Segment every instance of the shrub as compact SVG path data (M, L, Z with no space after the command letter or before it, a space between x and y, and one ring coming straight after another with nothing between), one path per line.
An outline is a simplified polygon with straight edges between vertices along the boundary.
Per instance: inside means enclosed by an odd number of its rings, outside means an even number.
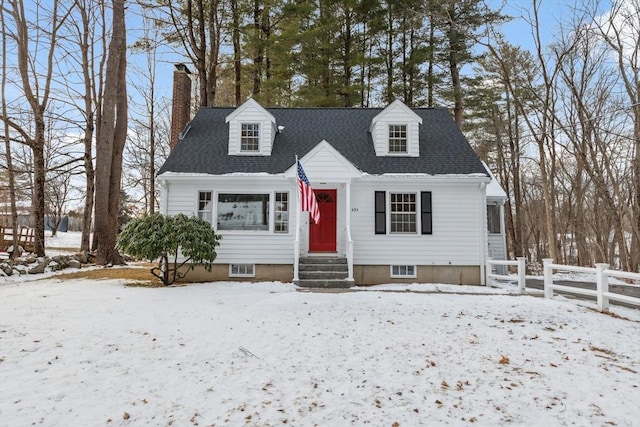
M167 286L182 278L197 265L203 265L207 271L211 271L212 265L217 255L215 249L220 243L221 236L217 235L209 223L200 219L180 214L170 217L158 213L153 215L147 215L127 223L118 237L117 248L127 254L153 261L157 260L158 264L151 269L151 273ZM186 263L191 263L190 268L184 272L179 271ZM178 257L180 253L185 260L178 264Z

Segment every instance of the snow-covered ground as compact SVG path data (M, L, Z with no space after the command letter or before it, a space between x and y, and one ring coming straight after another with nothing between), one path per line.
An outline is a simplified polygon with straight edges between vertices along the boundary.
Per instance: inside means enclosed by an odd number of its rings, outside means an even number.
M208 283L169 288L131 288L116 280L92 281L61 281L52 277L43 280L0 285L0 426L90 426L183 426L196 425L307 426L524 425L528 426L581 425L640 426L640 311L613 307L622 318L606 315L558 297L550 300L528 296L448 294L446 285L417 288L443 291L439 293L390 292L404 287L383 286L375 290L340 293L296 292L293 284Z
M71 252L80 251L81 233L72 231L66 232L59 232L52 238L51 233L48 229L45 233L45 251L48 256L52 256L64 254Z

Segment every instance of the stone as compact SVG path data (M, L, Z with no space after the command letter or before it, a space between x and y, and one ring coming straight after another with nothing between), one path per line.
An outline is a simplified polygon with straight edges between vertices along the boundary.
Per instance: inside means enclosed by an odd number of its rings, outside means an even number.
M1 263L0 264L0 271L6 276L11 276L13 273L13 266L7 263L3 263L5 262Z
M74 258L79 262L82 264L84 264L88 263L88 256L87 252L77 252L79 253L74 254Z
M35 264L35 265L29 268L28 271L29 274L40 274L44 273L46 268L48 264L48 260L45 258L39 258Z

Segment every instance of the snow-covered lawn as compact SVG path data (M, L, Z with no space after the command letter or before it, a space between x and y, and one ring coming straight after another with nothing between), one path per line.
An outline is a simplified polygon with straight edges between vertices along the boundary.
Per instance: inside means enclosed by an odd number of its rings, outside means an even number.
M624 319L602 314L561 298L550 300L527 296L394 292L302 293L289 284L208 283L169 288L131 288L118 281L61 281L53 277L38 281L0 285L0 426L200 425L313 426L372 425L376 426L455 425L601 425L640 426L640 327L638 310L614 308Z

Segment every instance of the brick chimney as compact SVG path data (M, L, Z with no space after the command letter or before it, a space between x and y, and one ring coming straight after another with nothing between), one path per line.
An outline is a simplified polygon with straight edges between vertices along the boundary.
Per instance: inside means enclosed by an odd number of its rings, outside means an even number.
M171 126L170 148L172 151L180 139L180 134L184 129L190 119L191 95L191 85L190 72L186 65L182 63L175 64L176 70L174 70L173 79L172 117Z

